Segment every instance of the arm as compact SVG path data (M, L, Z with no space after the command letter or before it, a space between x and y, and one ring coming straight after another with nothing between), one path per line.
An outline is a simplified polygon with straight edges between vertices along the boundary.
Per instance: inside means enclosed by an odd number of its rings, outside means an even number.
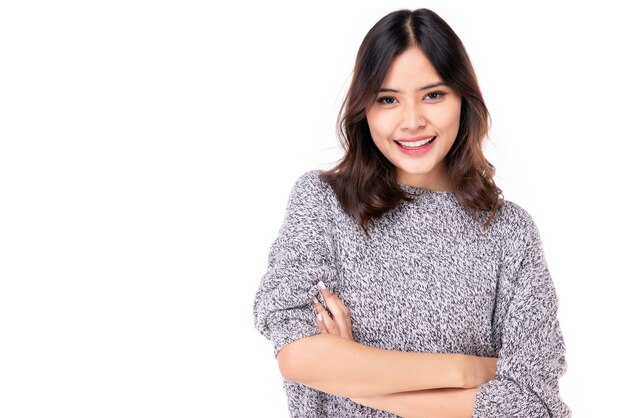
M321 292L332 318L320 303L315 303L317 320L316 324L320 331L319 335L303 339L290 344L278 353L279 366L286 380L294 380L319 390L339 396L350 397L367 397L415 390L448 387L474 387L495 377L495 359L455 354L425 353L406 352L378 349L358 344L352 340L351 323L349 312L337 295L328 291L322 284Z
M572 413L559 397L558 380L565 370L564 345L557 318L557 297L545 261L538 231L533 221L527 214L523 213L525 222L519 230L527 232L522 238L511 240L520 248L509 248L501 276L494 315L494 340L499 352L496 378L476 389L455 389L401 393L381 397L353 399L358 403L406 417L454 417L471 416L475 418L507 417L516 418L570 417Z
M474 387L466 389L451 388L424 390L414 390L377 396L361 397L351 397L352 401L371 408L381 410L407 418L415 417L448 418L471 417L475 402L477 389ZM335 294L322 289L322 295L329 309L333 316L331 317L321 304L315 303L317 325L322 335L328 334L348 341L352 341L351 323L349 310ZM482 370L475 370L475 381L479 380L478 375L483 376L484 381L493 378L494 359L488 358L486 365ZM396 382L389 382L388 386L393 386ZM401 376L402 371L394 378Z
M564 354L565 348L557 317L557 296L545 260L538 230L528 214L523 211L515 226L516 232L508 242L498 286L493 322L494 344L498 352L497 374L495 379L473 390L451 389L402 393L378 397L353 399L358 403L406 417L442 417L471 416L475 418L507 417L514 418L563 418L572 416L570 410L560 398L557 382L566 369Z
M400 352L369 347L335 335L321 334L296 341L286 347L278 353L279 366L285 379L299 382L316 389L342 397L366 397L414 390L449 387L468 387L475 386L490 379L488 370L490 363L493 371L495 359L454 354Z
M474 413L475 418L500 416L515 417L569 417L571 413L559 396L558 380L565 371L566 365L564 356L565 348L557 317L557 296L545 260L538 230L529 215L523 212L516 229L524 234L508 242L500 277L493 322L494 343L498 352L497 376L494 380L478 388Z
M333 221L328 195L317 174L301 176L291 192L286 215L278 237L270 249L269 268L262 280L254 302L255 325L260 332L273 342L279 365L284 377L336 395L349 396L380 395L402 390L412 390L436 387L466 387L488 381L493 372L485 372L485 363L493 360L473 356L398 352L376 349L328 335L321 335L312 318L311 301L319 294L316 285L322 279L333 289L337 283L332 235ZM392 373L401 373L405 378L396 380ZM482 379L470 380L480 375L476 370L483 370Z
M477 388L463 389L451 389L439 389L397 393L383 396L363 398L353 398L352 401L371 408L378 409L406 418L471 418L477 392Z

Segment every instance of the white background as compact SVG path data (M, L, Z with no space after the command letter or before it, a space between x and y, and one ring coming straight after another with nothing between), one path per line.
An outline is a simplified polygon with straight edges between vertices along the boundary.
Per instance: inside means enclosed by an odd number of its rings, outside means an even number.
M386 13L399 8L429 7L439 13L462 38L474 63L494 123L486 151L506 196L526 208L538 224L560 301L560 317L568 349L569 370L561 381L562 395L577 417L614 416L622 407L623 367L617 338L624 314L622 296L624 235L623 207L618 203L623 187L625 65L622 41L626 36L622 16L609 1L577 2L356 1L314 2L242 1L226 6L203 1L7 1L0 4L0 417L205 417L244 416L287 417L286 402L271 346L252 326L252 301L285 210L288 194L297 177L310 169L330 167L341 154L334 132L336 114L348 84L356 51L367 30Z

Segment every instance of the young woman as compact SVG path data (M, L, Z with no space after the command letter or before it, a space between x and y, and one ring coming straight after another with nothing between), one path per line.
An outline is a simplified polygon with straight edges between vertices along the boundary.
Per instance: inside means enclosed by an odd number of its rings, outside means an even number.
M340 132L347 152L337 166L328 172L310 171L300 177L291 192L284 222L270 250L268 271L263 277L254 302L255 326L273 342L292 417L534 417L570 417L570 412L559 396L558 381L565 370L564 345L557 318L557 297L543 254L539 233L530 215L518 205L503 199L493 179L495 169L485 158L480 147L488 129L488 113L467 53L453 30L432 10L396 11L384 17L368 32L358 52L353 79L340 117Z

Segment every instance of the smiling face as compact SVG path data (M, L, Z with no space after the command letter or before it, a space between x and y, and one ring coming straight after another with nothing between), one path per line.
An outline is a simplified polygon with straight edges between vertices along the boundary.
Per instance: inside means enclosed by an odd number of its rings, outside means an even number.
M397 181L402 184L435 190L449 190L448 178L445 157L454 143L459 130L462 98L454 91L445 85L423 52L417 47L412 47L394 58L387 72L381 88L374 102L366 112L366 117L374 143L384 156L396 167Z

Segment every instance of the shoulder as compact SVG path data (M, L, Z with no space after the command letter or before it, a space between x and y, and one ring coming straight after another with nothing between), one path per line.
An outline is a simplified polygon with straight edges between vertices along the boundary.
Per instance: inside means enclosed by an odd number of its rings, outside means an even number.
M324 191L330 188L330 186L320 178L321 170L309 170L299 176L295 183L294 188L316 191Z
M527 210L517 203L508 200L504 200L503 204L494 218L492 224L495 233L509 249L515 249L520 250L530 245L537 244L540 240L539 232L533 216Z
M333 205L334 197L334 192L329 184L325 182L320 178L321 170L309 170L298 177L291 189L289 201L291 206L296 206L311 210L316 210Z
M508 200L504 200L502 205L499 210L494 219L494 224L506 229L524 230L535 225L534 221L530 213L520 205L514 202Z
M297 178L291 192L292 195L308 196L312 198L324 199L332 195L333 193L331 186L320 178L321 170L309 170Z

